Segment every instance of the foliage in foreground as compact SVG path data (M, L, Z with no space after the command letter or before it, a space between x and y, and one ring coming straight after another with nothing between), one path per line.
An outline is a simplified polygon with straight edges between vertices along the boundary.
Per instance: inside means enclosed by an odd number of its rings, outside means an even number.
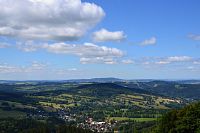
M63 124L55 125L53 121L50 121L46 123L45 122L41 122L31 119L23 119L19 120L13 119L1 119L0 122L0 132L3 133L93 133L89 130L86 130L72 126Z
M184 108L180 110L174 110L170 112L163 116L161 120L159 122L157 126L153 132L158 133L200 133L200 101L199 103L195 103L187 106Z

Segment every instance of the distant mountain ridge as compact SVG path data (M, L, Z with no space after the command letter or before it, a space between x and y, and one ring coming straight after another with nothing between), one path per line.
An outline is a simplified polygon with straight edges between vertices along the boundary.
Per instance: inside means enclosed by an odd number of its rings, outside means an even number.
M105 90L106 87L111 93L113 87L122 89L121 90L121 91L130 90L128 91L135 90L146 91L150 92L154 94L170 97L177 98L177 97L186 99L191 100L199 100L200 98L200 84L198 80L180 80L174 81L154 80L148 79L150 80L126 80L115 78L95 78L91 79L77 79L73 80L47 81L49 80L41 81L8 81L4 80L0 81L0 91L6 91L8 92L24 90L22 89L28 87L33 87L33 85L35 89L27 90L24 91L36 91L55 90L65 90L71 88L73 88L79 86L79 90L82 87L89 88L93 87L94 89L101 87L100 91L101 90ZM36 87L38 86L44 86L42 87ZM99 94L99 90L95 90L98 92ZM118 90L113 90L116 91L121 92ZM47 86L49 87L44 87Z
M200 80L180 80L160 79L161 80L157 79L123 79L111 77L107 77L109 78L97 78L81 79L77 79L61 80L0 80L1 85L2 84L6 83L4 84L12 83L10 84L17 83L27 82L31 83L40 82L38 83L51 82L56 82L60 83L67 82L76 82L74 83L89 82L103 83L116 82L154 82L152 81L159 82L157 81L163 82L161 81L168 82L177 82L181 84L200 84Z
M65 80L68 82L92 82L103 83L114 82L118 82L127 81L123 79L114 78L110 77L111 78L98 78L84 79L79 79Z

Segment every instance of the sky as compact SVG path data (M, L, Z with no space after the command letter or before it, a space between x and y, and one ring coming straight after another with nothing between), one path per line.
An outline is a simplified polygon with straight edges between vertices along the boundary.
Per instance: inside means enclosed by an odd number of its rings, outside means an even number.
M104 77L113 77L125 79L200 79L200 1L198 0L107 0L14 0L0 0L0 80L59 80Z

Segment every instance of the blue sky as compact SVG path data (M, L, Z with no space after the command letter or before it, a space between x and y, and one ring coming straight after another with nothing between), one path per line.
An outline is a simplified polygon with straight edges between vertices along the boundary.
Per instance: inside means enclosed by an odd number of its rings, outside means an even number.
M0 19L0 80L46 80L69 79L104 77L114 77L128 79L200 79L200 23L199 7L200 1L196 0L155 0L151 1L147 0L81 0L9 0L0 0L0 17L4 19Z

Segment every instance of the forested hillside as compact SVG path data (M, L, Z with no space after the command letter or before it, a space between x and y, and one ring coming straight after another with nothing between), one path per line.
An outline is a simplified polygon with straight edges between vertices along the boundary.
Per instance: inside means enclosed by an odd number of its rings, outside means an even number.
M158 125L153 132L154 133L199 133L200 131L200 102L189 105L180 110L175 110L171 111L162 117L160 121L159 119Z

